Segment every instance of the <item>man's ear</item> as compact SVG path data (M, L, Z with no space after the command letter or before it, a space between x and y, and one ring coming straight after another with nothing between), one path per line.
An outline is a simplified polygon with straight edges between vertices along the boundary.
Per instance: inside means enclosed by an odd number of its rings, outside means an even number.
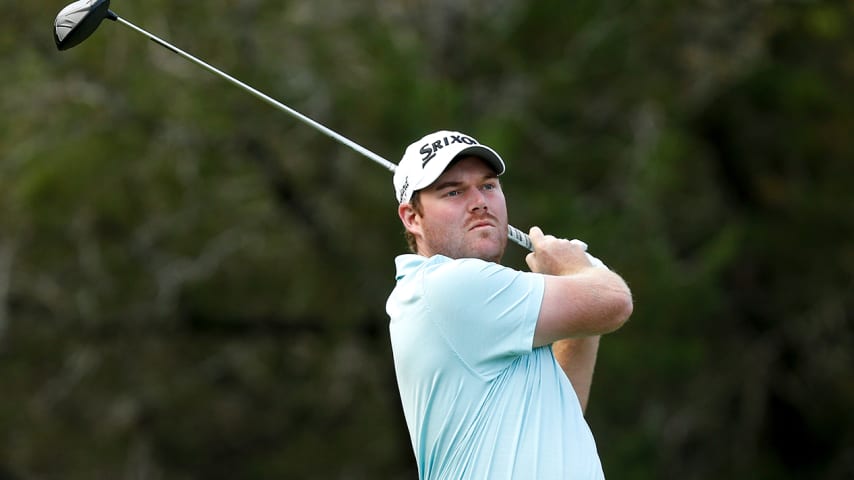
M398 212L400 218L406 230L416 236L421 236L421 217L410 203L403 203L399 205Z

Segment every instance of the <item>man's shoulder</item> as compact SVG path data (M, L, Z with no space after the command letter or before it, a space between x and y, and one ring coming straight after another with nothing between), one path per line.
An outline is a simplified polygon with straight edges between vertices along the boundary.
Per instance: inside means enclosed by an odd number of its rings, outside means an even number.
M430 258L417 255L401 255L397 260L397 280L401 281L405 277L409 280L421 285L424 289L437 294L448 294L468 292L485 288L490 289L496 284L507 284L525 273L496 263L474 258L450 258L443 255L434 255Z
M412 254L405 254L397 257L396 262L398 277L419 273L431 277L450 277L475 275L493 272L497 270L513 270L498 264L475 258L465 258L455 259L439 254L428 257Z

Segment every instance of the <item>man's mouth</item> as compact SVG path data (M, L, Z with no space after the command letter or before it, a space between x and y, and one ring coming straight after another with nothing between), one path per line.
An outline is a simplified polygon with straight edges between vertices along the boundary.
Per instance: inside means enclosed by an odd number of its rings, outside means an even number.
M495 226L491 223L486 221L478 221L480 222L476 222L468 229L471 230L476 230L482 228L489 227L493 227Z

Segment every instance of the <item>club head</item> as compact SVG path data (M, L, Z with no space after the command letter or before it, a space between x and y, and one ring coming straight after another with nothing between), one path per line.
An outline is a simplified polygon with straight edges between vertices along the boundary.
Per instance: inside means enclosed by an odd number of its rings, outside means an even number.
M116 19L115 14L109 10L110 0L78 0L64 7L56 16L54 35L58 50L65 50L73 47L85 40L95 31L104 18Z

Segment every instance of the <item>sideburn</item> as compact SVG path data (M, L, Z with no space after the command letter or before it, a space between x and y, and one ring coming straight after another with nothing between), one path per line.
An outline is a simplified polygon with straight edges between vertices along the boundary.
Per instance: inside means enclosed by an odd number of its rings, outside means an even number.
M420 191L416 191L412 196L409 202L412 207L419 216L423 216L423 208L420 202ZM405 229L404 230L404 236L407 242L408 247L411 253L417 254L417 242L415 237L412 233Z

